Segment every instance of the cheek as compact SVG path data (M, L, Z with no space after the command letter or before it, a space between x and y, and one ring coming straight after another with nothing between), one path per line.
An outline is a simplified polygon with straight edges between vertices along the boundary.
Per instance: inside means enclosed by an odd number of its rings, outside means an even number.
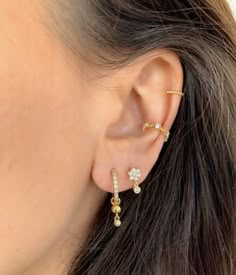
M8 62L2 62L8 66L0 68L0 122L0 210L0 240L1 244L0 259L0 274L4 273L14 261L14 268L23 263L32 261L41 253L58 241L62 233L71 221L78 206L83 188L87 182L92 160L92 149L88 138L89 134L83 119L86 115L81 105L79 97L68 91L65 79L64 84L52 85L47 74L34 70L31 64L20 66L24 59L14 56L12 51L12 56L8 56ZM50 74L50 79L54 77ZM83 165L83 170L79 168Z

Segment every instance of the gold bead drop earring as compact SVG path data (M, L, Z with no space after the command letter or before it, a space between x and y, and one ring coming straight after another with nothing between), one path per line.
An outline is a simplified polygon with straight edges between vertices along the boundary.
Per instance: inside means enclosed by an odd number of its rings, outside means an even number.
M139 194L141 192L141 188L139 186L138 180L141 176L141 174L140 169L132 168L129 172L128 170L129 180L133 181L133 190L135 194Z
M114 188L114 194L112 198L111 197L111 202L112 206L111 209L114 214L115 214L114 220L114 224L117 228L118 227L122 224L121 223L119 214L121 211L120 203L121 201L119 197L118 190L118 181L116 172L114 168L112 168L111 171L113 180Z

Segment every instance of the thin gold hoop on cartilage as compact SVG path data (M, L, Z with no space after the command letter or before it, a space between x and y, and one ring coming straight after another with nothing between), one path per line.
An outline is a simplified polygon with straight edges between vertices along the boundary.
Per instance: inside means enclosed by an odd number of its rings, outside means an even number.
M175 94L183 96L185 94L183 92L179 91L171 90L167 90L166 93L169 94Z

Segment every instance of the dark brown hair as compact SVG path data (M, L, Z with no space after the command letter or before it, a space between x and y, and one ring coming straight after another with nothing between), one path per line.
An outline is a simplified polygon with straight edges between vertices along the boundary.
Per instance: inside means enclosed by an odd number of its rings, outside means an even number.
M146 52L159 48L167 48L175 51L180 57L184 71L184 93L178 113L171 130L172 134L165 144L157 161L145 181L143 190L138 197L130 190L120 194L123 204L121 218L123 222L120 228L115 228L112 222L113 217L110 208L110 193L92 224L86 241L73 260L69 275L94 275L145 275L149 274L162 275L235 275L235 218L236 150L236 47L235 33L236 24L228 5L224 0L69 0L50 0L48 7L51 29L61 38L76 57L77 53L88 62L93 63L99 70L100 66L112 69L124 66Z

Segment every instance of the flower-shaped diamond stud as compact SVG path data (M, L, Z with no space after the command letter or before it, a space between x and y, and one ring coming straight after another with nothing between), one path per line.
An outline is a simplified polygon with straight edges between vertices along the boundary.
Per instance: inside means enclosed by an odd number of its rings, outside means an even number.
M129 178L129 180L134 181L133 185L133 189L134 193L138 194L139 192L140 194L141 188L139 186L138 180L141 176L140 170L135 168L133 168L128 172Z
M129 180L132 180L137 181L141 176L140 170L135 168L133 168L128 172L129 178Z

